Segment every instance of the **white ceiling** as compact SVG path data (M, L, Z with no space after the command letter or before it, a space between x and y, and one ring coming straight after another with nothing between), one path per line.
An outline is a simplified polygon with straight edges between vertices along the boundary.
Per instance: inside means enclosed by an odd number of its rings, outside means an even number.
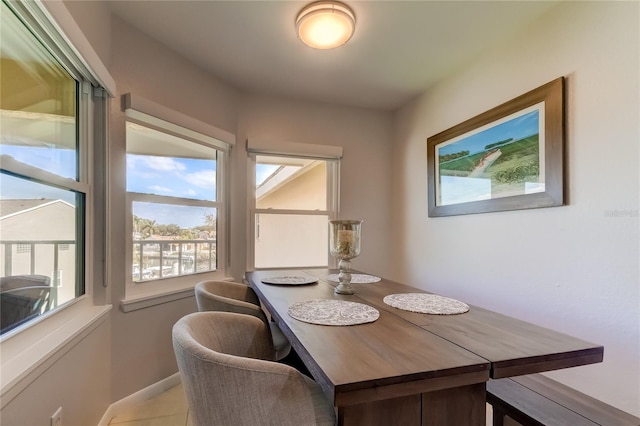
M516 35L553 6L558 1L375 1L345 1L355 12L357 22L355 35L345 46L331 50L314 50L304 45L296 38L294 22L297 13L309 2L297 1L202 1L184 0L178 1L152 0L124 1L108 0L113 13L236 88L250 92L394 111L444 77L462 68L492 46Z

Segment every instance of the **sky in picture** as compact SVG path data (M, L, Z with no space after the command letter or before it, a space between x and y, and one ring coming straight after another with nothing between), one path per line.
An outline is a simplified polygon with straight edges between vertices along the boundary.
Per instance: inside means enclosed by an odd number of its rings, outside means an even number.
M53 200L60 199L74 206L76 205L76 192L65 190L12 176L4 173L0 173L0 186L3 199L42 199Z
M75 179L76 173L76 154L74 150L10 145L0 145L0 155L12 156L15 160L66 178ZM3 199L60 199L76 206L76 196L74 192L15 177L3 173L0 177L0 186Z
M215 201L216 193L216 160L177 158L127 154L127 191L202 200Z
M268 164L264 164L256 163L256 186L260 185L280 167L279 165Z
M511 119L493 127L478 131L472 135L466 134L453 140L447 145L438 147L438 155L443 155L455 153L468 150L470 155L479 152L485 151L485 146L497 142L511 138L519 139L539 133L539 110L535 110Z
M75 150L67 149L51 148L27 146L11 145L2 144L0 147L0 155L8 155L23 163L55 174L64 177L74 179L76 178L76 154Z
M127 154L127 191L166 196L211 201L216 201L216 160L165 157ZM133 214L142 218L154 220L159 224L175 224L183 228L191 228L197 226L204 225L205 214L215 214L215 209L210 207L197 207L168 204L146 203L138 202L133 205Z

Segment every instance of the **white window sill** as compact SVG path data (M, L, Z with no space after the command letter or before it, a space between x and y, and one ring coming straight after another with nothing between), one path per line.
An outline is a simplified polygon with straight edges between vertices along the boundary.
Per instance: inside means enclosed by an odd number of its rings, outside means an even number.
M194 296L194 287L193 286L186 288L158 294L143 295L122 300L120 304L122 309L125 313L145 308Z
M185 276L179 278L189 280L176 285L169 286L165 283L155 282L150 282L142 284L138 284L128 288L126 298L120 301L120 306L125 313L191 297L194 297L194 288L196 283L208 279L216 279L215 277L206 278L202 277L194 281L192 276ZM231 281L234 279L227 277L217 279ZM136 289L132 291L129 289ZM170 282L170 280L165 281Z
M3 337L0 343L1 360L0 369L1 403L0 408L3 408L48 368L64 355L69 347L81 340L108 318L108 314L111 310L111 305L95 306L85 296L27 328Z

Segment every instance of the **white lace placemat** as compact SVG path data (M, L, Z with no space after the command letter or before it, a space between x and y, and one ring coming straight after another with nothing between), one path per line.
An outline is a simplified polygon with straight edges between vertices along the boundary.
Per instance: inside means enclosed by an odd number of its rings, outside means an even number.
M376 321L379 317L379 311L372 307L364 304L341 300L321 299L314 299L292 304L288 309L288 313L292 318L309 323L323 325L342 326L362 324Z
M364 274L352 274L351 283L373 283L378 282L382 279L380 277ZM328 281L339 282L338 275L340 274L329 274L327 277Z
M285 285L303 285L316 283L318 281L316 278L303 276L281 276L279 277L271 277L262 279L261 281L266 284Z
M383 301L388 305L399 309L413 312L442 315L460 314L469 311L469 306L462 302L449 298L432 294L418 293L403 293L401 294L394 294L384 297Z

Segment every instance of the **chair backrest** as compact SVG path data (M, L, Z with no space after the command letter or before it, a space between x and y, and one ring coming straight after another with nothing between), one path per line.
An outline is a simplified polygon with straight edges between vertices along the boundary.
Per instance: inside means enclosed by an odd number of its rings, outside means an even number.
M41 287L26 287L13 289L0 292L0 334L2 334L16 328L41 314L45 312L50 304L50 295L51 287L39 286Z
M0 277L0 291L4 291L11 290L19 288L28 287L41 286L50 287L51 282L51 278L49 276L41 275L15 275L9 276Z
M259 319L247 315L225 312L197 312L183 317L173 326L173 345L194 426L237 425L266 425L293 426L315 424L313 400L303 377L299 372L290 366L262 359L271 356L273 348L266 325Z
M213 311L232 312L251 315L260 319L266 324L268 323L265 313L261 310L259 299L251 287L244 284L226 281L221 281L209 280L197 283L195 287L195 296L199 311Z

